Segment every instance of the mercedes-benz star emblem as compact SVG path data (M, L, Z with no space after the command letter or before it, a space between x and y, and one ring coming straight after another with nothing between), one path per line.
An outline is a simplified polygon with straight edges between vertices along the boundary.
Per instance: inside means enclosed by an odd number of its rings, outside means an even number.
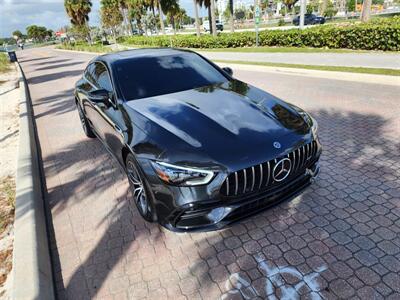
M273 169L272 176L273 174L273 179L278 182L282 181L288 177L290 173L291 169L291 162L289 158L284 158L279 161L276 164Z
M280 149L281 148L281 144L278 142L274 142L273 145L276 149Z

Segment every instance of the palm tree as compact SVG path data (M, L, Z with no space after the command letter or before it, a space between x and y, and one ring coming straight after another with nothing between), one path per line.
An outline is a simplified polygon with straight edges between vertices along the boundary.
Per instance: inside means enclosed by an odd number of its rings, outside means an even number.
M363 22L367 22L370 18L371 7L372 1L370 0L364 0L363 3L362 7L361 20Z
M128 10L128 0L119 0L119 4L122 16L123 16L124 32L125 35L129 35L129 32L133 32L132 31L131 25L129 21Z
M89 19L89 13L91 12L92 2L89 0L64 0L64 6L67 14L70 18L72 24L78 31L82 32L87 35L90 42L90 35L88 23Z
M196 0L200 7L203 7L203 4L208 10L208 15L210 32L215 36L216 34L216 28L215 11L215 7L214 0Z
M64 2L64 6L68 15L70 18L72 24L76 26L85 26L89 19L89 16L88 16L91 11L92 4L90 0L65 0Z
M176 34L176 22L181 16L181 10L178 3L174 3L168 8L168 12L166 14L167 18L173 29L174 35Z
M198 7L197 0L193 0L194 6L195 17L196 33L197 37L200 37L200 26L198 12Z
M230 23L231 31L233 34L234 30L234 9L233 0L229 0L229 4L230 16Z
M324 16L326 10L328 6L328 0L323 0L322 3L321 7L320 12L319 12L321 16Z
M131 21L135 19L137 26L139 30L143 30L142 25L142 18L146 15L147 7L148 3L146 1L142 0L127 0L128 16L129 22L131 25ZM132 24L131 27L132 29Z
M157 0L159 16L161 29L162 34L165 35L165 28L163 18L162 2L163 3L165 2L161 0Z
M214 0L210 0L210 4L211 16L212 26L209 28L212 28L212 32L213 36L215 36L217 35L216 28L216 24L215 7L215 2Z
M116 39L117 29L123 21L123 17L120 10L119 9L120 5L119 0L101 0L101 19L102 25L106 28L110 29L114 37L114 40L116 44Z
M283 0L283 2L285 6L285 8L290 9L294 9L294 4L299 0ZM322 0L325 1L327 0Z

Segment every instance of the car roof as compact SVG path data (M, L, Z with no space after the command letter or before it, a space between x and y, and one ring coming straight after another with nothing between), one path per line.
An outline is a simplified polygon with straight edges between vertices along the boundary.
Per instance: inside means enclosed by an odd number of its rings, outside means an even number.
M93 59L92 61L103 61L111 65L112 64L117 61L128 59L143 57L158 57L164 55L180 55L184 53L193 52L189 50L185 50L173 48L141 48L137 49L126 50L118 52L101 55Z

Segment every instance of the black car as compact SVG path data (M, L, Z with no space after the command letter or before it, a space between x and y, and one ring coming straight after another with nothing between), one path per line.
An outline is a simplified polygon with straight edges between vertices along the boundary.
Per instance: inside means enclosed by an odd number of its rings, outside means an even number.
M313 14L305 14L304 17L304 25L325 24L325 18L323 17L317 16ZM300 22L300 16L296 16L293 20L293 24L296 26L298 26Z
M321 146L317 137L317 123L311 116L299 108L285 102L264 91L233 78L231 68L220 68L196 52L170 49L137 49L99 56L89 63L81 79L76 83L75 100L84 131L88 137L98 137L127 173L133 197L140 213L147 221L155 221L172 230L214 229L259 211L279 201L292 197L310 184L319 171L318 161L321 153Z

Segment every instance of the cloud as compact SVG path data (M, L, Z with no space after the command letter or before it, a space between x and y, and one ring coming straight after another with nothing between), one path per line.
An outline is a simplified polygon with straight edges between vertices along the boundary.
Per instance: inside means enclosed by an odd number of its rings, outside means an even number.
M10 37L13 31L18 29L24 32L26 27L33 24L43 26L55 30L69 24L69 19L64 9L64 0L38 0L34 1L30 0L0 0L0 37ZM93 2L92 12L90 15L90 23L97 26L99 22L98 14L99 6L99 0Z
M64 9L64 0L0 0L0 37L10 37L13 31L18 29L24 33L26 27L33 24L46 27L54 30L55 31L65 25L69 25L69 19ZM92 0L93 5L91 14L89 16L91 25L97 26L100 22L99 14L100 0ZM194 16L193 0L180 0L180 4L186 11L189 16ZM207 12L204 8L199 10L200 17L207 16Z

